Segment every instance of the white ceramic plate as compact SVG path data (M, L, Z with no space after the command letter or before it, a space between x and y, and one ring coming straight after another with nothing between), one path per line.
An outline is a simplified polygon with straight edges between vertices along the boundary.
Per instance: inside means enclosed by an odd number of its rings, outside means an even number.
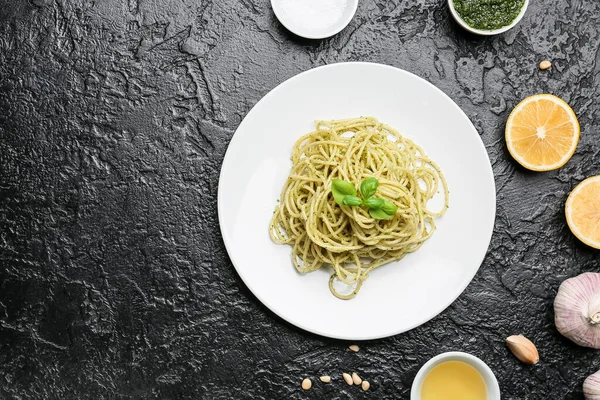
M462 292L476 273L487 251L495 218L495 189L493 173L486 150L475 128L458 106L445 94L427 81L400 69L372 63L342 63L317 68L300 74L279 85L256 104L237 129L226 153L219 182L218 211L223 239L234 266L245 283L261 302L282 318L303 329L321 335L340 339L365 340L395 335L425 323L450 305ZM355 298L348 301L339 300L330 293L328 286L329 272L320 270L301 276L292 265L290 247L273 243L268 235L270 218L291 166L290 156L293 144L302 135L313 130L315 119L340 119L366 115L373 116L397 129L423 147L425 152L439 164L447 179L450 191L450 209L437 223L438 229L420 249L401 260L374 270Z

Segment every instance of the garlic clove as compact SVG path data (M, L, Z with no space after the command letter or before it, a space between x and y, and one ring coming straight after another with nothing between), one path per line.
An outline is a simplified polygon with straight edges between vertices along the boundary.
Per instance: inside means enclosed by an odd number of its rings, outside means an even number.
M555 324L558 331L563 335L579 345L593 348L600 349L600 273L594 273L588 272L572 278L565 280L560 286L554 302L555 320Z
M583 384L583 393L586 400L600 400L600 370L591 375L586 378Z
M522 362L528 364L536 364L539 360L539 354L535 345L528 339L522 335L512 335L507 338L506 342L509 348L514 355L518 359Z

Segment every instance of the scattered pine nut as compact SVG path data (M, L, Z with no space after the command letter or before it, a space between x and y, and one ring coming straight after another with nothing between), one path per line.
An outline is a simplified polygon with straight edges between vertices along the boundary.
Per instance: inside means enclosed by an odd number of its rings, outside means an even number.
M343 373L342 375L345 381L348 385L353 385L353 380L350 374L346 373Z
M352 380L355 385L360 385L362 383L362 379L360 378L356 372L353 372L351 378L352 376Z
M552 65L551 61L545 60L539 64L539 68L542 70L546 70L550 68Z
M309 390L312 386L312 382L309 378L305 378L302 382L302 389L307 390Z
M354 344L349 346L349 349L354 352L358 352L359 350L360 349L358 345L357 345Z
M321 376L320 379L323 383L330 383L331 381L331 377L329 376Z
M365 391L369 390L370 386L370 383L368 381L364 380L363 382L362 380L362 384L361 386L363 391Z

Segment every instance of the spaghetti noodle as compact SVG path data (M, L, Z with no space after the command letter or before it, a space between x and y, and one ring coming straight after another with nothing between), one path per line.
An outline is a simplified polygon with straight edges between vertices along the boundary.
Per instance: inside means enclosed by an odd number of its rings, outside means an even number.
M349 299L355 296L373 269L404 257L408 253L416 251L433 233L436 228L434 218L442 216L448 207L448 191L446 181L440 169L413 141L402 136L395 130L371 117L316 122L316 130L301 137L293 147L291 172L284 186L270 225L270 236L275 243L291 245L293 263L298 271L303 273L329 266L334 270L329 281L330 291L339 299ZM372 218L365 207L338 206L331 193L332 179L340 179L359 185L362 180L374 176L379 182L377 194L395 204L399 208L392 218L380 220ZM442 188L445 203L439 212L428 210L427 203ZM336 279L351 287L351 294L341 294L335 287Z

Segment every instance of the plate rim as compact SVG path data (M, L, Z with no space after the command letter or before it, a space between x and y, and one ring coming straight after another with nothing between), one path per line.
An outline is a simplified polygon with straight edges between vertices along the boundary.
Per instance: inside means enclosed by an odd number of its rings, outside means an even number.
M442 313L462 295L479 270L488 252L493 234L497 213L497 199L495 178L489 154L474 124L458 104L447 94L431 82L413 73L391 65L372 62L341 62L322 65L299 73L279 83L256 102L240 122L234 132L229 143L221 164L217 193L217 212L221 237L231 263L244 284L257 299L271 312L288 323L305 331L323 337L341 340L366 341L386 338L410 331L430 321ZM289 82L325 69L344 67L350 65L367 66L390 69L410 76L425 83L451 102L453 107L470 123L478 138L478 144L483 151L488 162L486 170L494 188L492 195L493 205L493 215L486 250L479 261L479 265L465 282L450 301L437 308L435 312L425 318L405 328L378 335L360 336L338 335L325 333L318 329L310 328L280 313L256 291L249 285L244 273L238 267L230 250L232 245L225 232L226 231L223 220L223 198L222 183L224 172L224 165L230 157L230 151L240 127L249 116L254 113L260 104L266 99L272 96Z

